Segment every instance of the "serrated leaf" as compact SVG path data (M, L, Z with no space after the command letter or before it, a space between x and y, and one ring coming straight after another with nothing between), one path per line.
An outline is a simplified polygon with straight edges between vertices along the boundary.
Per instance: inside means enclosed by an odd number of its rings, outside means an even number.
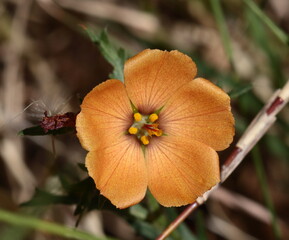
M99 190L97 189L93 180L90 176L81 181L77 182L73 184L67 184L67 182L63 181L63 178L61 181L63 187L67 193L67 195L76 200L77 207L75 211L76 215L80 214L84 211L86 210L99 209L103 209L115 211L117 210L115 206L111 204L109 200L107 200L104 196L100 194Z
M52 135L61 135L69 133L71 133L75 132L75 128L73 127L65 127L54 130L48 130L46 133L44 130L40 125L36 126L35 126L27 128L19 132L18 131L18 135L23 136L35 136Z
M100 51L103 56L113 67L113 72L108 76L113 79L117 79L123 82L124 82L124 76L123 72L124 64L127 58L126 54L124 49L122 48L117 49L110 41L108 37L107 32L106 30L101 31L100 35L95 34L92 30L88 28L84 28L84 29L90 38L93 43L97 45Z

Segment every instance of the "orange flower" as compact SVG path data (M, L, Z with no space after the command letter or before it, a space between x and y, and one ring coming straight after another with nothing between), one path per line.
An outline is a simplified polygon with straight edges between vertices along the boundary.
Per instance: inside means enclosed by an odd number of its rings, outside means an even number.
M230 110L230 98L225 92L207 80L200 78L194 79L197 71L195 63L187 56L177 51L164 51L147 49L127 61L124 68L125 85L118 80L108 80L94 88L84 99L76 122L77 134L83 147L89 151L86 158L86 165L90 176L94 179L96 186L104 196L108 198L117 208L125 208L138 203L143 199L148 188L160 204L167 206L180 206L194 202L198 197L218 183L220 179L219 166L217 151L227 148L232 141L234 133L234 120Z

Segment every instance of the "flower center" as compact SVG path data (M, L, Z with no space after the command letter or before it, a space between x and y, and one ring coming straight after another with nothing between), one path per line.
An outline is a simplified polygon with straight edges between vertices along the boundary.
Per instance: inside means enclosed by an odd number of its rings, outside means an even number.
M162 136L163 132L162 130L158 128L159 124L154 122L158 121L158 116L155 112L149 115L142 115L139 113L134 113L134 122L128 130L129 133L136 136L141 142L144 145L148 145L151 137L154 136L158 136L156 137Z

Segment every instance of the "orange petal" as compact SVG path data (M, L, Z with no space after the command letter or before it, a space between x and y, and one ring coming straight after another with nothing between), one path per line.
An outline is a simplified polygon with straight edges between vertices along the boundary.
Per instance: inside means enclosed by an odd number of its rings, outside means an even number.
M163 136L150 144L147 148L147 160L149 179L149 188L151 192L160 204L167 207L176 206L180 206L192 203L200 196L215 185L220 181L219 174L219 163L217 153L211 148L204 144L197 141L171 136Z
M89 152L86 158L86 165L90 176L94 179L96 186L104 196L108 198L117 208L126 208L140 202L144 198L146 191L148 182L146 165L145 164L144 156L140 145L133 136L123 135L120 139L114 142L104 142L99 149L95 151Z
M133 121L131 106L124 86L119 80L109 80L94 88L91 92L87 94L83 101L80 114L78 114L76 122L77 135L84 148L89 151L95 150L101 141L112 141L125 133Z
M232 142L234 134L234 119L230 109L230 98L225 92L207 80L200 78L198 78L185 85L175 94L172 97L164 107L159 117L160 127L166 134L176 136L184 136L201 142L208 145L216 150L222 150L228 147L231 142Z
M162 107L167 100L173 93L175 91L184 84L191 80L195 77L197 71L196 66L192 59L184 54L177 51L173 51L169 52L165 51L147 49L135 56L129 59L125 64L124 70L125 84L130 98L141 113L149 114Z

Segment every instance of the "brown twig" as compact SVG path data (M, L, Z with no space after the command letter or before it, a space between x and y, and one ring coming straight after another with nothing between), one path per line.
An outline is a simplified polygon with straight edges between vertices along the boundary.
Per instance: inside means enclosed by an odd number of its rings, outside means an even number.
M276 91L268 102L258 114L251 123L245 132L236 145L234 149L223 165L221 171L221 183L223 183L237 167L248 153L256 144L272 125L276 121L276 116L280 111L287 103L289 99L289 80L286 84L281 90ZM178 226L178 225L184 221L186 217L192 213L197 207L205 203L210 194L219 187L217 185L204 194L205 195L199 197L195 202L190 205L169 225L157 239L158 240L162 240L169 236Z

